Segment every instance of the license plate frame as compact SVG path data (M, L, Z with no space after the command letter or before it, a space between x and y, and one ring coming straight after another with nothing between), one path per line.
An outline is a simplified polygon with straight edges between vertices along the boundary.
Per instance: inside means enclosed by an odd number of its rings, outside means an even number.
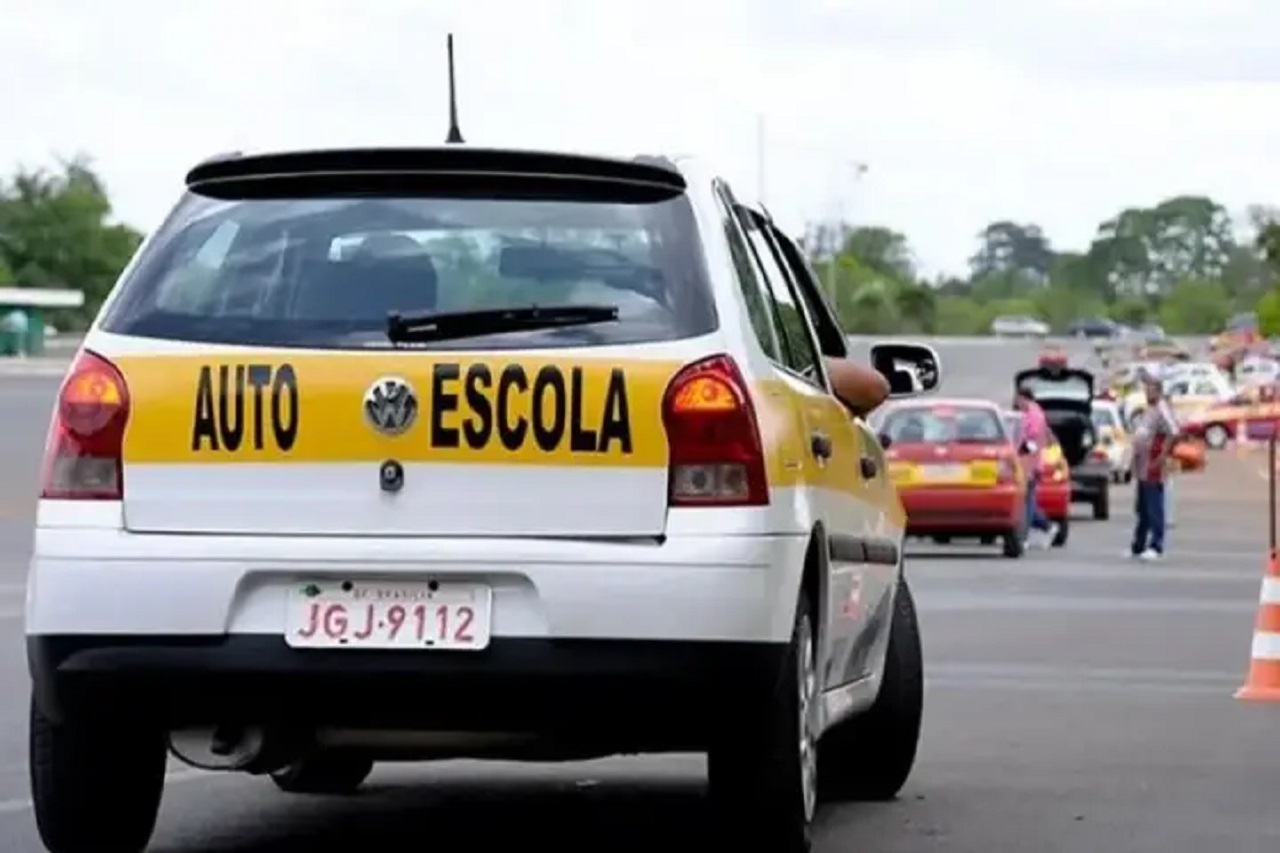
M969 465L964 463L927 463L919 466L920 481L930 483L953 484L968 483L971 475Z
M337 579L307 579L290 586L284 607L285 641L291 648L309 650L348 650L469 652L482 651L491 643L493 589L484 583L460 581L392 581Z

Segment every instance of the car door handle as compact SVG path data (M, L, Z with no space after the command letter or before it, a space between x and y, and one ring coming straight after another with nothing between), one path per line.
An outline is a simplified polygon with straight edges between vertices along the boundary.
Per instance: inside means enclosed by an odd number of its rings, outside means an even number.
M867 456L860 457L860 472L863 477L867 479L872 479L876 477L878 472L878 465L875 459Z
M823 432L815 431L811 436L811 451L813 456L821 460L831 459L833 451L833 445L829 436Z

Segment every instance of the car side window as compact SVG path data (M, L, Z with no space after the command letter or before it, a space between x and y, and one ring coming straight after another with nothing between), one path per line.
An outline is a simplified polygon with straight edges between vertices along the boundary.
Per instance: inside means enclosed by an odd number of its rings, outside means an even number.
M726 240L735 270L737 279L746 304L749 320L764 353L775 362L781 361L779 340L768 302L769 298L753 263L749 246L737 220L732 211L732 204L726 198L726 188L720 181L712 187L719 207Z
M783 354L783 366L810 382L825 389L825 376L817 349L803 308L796 296L790 279L783 267L776 247L765 232L739 213L738 218L746 232L754 261L764 280L771 298L776 326L779 331Z
M849 354L848 340L839 326L835 309L825 297L818 283L817 277L798 246L784 233L770 223L768 230L791 274L796 290L805 306L814 328L821 354L833 358L847 358Z

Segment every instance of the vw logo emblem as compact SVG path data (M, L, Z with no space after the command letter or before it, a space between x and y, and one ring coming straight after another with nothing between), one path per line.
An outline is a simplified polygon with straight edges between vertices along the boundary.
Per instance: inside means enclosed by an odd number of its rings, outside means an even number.
M363 406L365 418L376 431L385 435L394 436L400 435L408 431L415 421L418 413L419 403L417 396L411 384L403 378L391 376L380 378L371 385L364 395Z

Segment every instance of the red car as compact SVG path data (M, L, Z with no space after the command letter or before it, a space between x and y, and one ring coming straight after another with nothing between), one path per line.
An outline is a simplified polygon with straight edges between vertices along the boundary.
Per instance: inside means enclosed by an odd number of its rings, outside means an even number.
M904 402L889 405L879 420L879 433L887 451L891 476L899 491L907 516L907 536L928 537L942 544L956 538L976 538L988 545L1000 540L1005 557L1022 557L1025 545L1025 479L1015 445L1001 417L1001 409L990 401L971 399Z
M1061 446L1055 438L1051 438L1049 444L1040 450L1040 478L1036 493L1037 506L1042 514L1058 525L1058 531L1052 543L1056 548L1065 545L1069 535L1069 517L1071 490L1070 469ZM1021 442L1022 415L1015 411L1007 411L1002 414L1013 441L1023 449ZM1032 454L1019 454L1025 475L1029 475L1033 459Z
M1191 437L1203 440L1210 449L1221 450L1234 438L1242 434L1251 441L1266 440L1272 436L1280 419L1280 399L1274 386L1264 386L1251 393L1241 393L1227 401L1198 410L1185 419L1182 424L1183 431Z

